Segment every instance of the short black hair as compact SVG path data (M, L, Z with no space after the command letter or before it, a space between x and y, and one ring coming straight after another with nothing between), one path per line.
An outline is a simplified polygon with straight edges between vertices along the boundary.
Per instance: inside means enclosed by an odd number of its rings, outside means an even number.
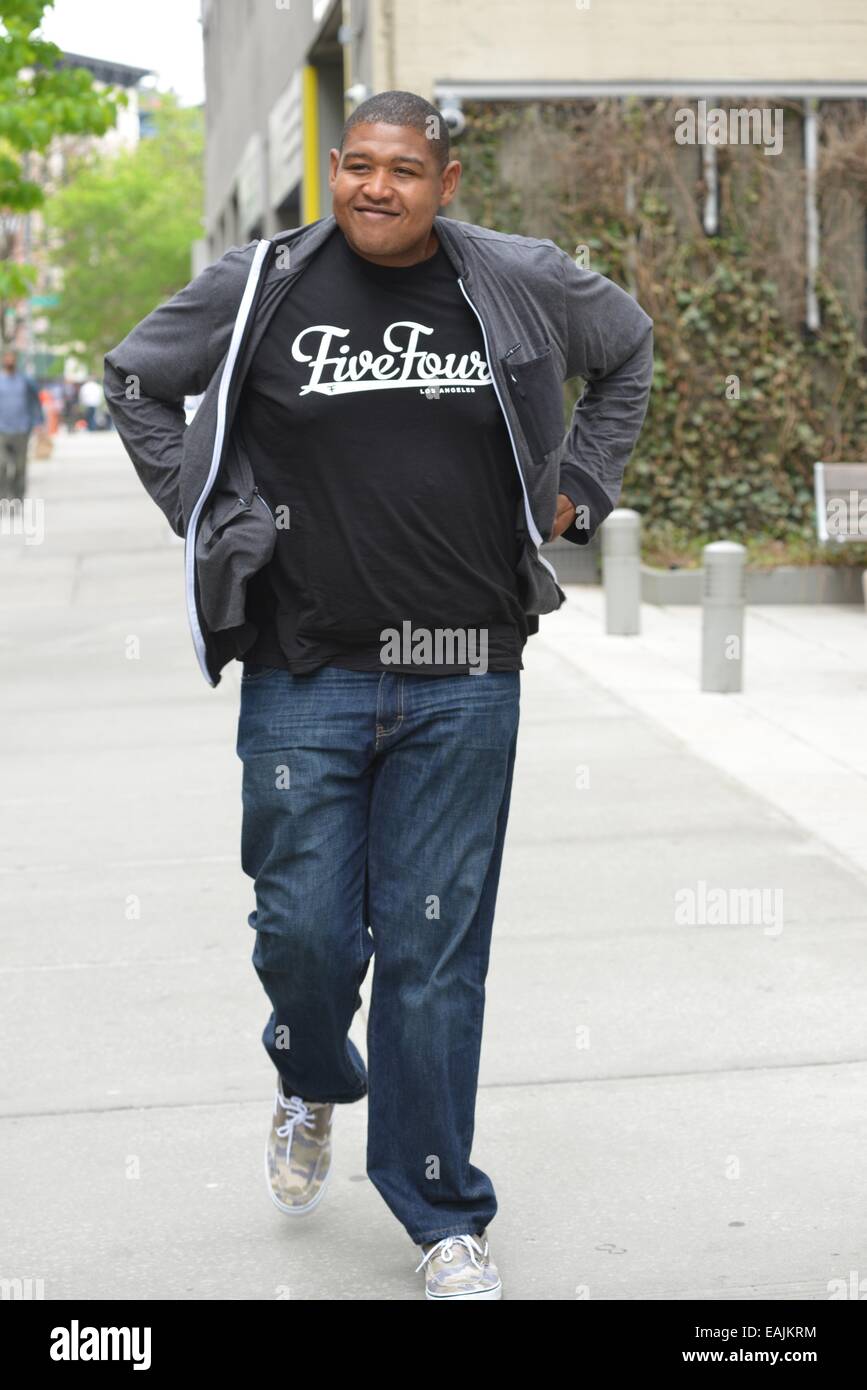
M412 92L397 90L390 90L375 94L358 105L346 120L341 138L340 149L341 154L348 134L355 125L382 123L398 126L410 126L426 136L441 172L450 160L450 139L448 125L440 110L424 98Z

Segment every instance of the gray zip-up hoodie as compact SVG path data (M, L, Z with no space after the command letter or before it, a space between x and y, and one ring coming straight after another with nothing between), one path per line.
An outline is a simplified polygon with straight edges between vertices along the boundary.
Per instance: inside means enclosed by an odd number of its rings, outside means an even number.
M333 214L304 226L230 250L166 303L156 308L104 357L106 402L141 482L185 544L186 604L195 651L204 677L212 687L220 683L222 667L252 646L257 631L244 615L248 579L271 561L276 541L276 521L256 488L252 465L232 425L246 371L277 307L328 235L341 234ZM599 273L578 267L553 241L508 234L439 215L433 224L465 297L480 325L494 388L506 422L522 489L521 515L517 520L526 537L518 572L523 610L531 617L558 609L565 598L551 563L538 550L552 533L558 492L565 493L579 510L564 536L585 545L619 499L624 471L645 417L652 380L652 321L628 293ZM575 376L587 383L564 436L562 382ZM203 395L193 421L185 426L184 396Z

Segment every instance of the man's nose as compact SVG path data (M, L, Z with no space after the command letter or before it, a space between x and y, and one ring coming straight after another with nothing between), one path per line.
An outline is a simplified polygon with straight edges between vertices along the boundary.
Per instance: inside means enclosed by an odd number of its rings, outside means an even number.
M390 198L390 188L388 172L384 170L378 170L371 174L364 184L365 195L373 201L387 202Z

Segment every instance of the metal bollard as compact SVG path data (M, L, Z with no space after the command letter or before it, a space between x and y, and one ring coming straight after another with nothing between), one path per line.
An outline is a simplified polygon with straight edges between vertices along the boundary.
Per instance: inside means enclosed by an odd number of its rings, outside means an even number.
M704 579L703 587L701 691L738 692L742 689L743 658L743 635L745 600L745 568L746 548L739 543L723 541L709 544L703 548Z
M601 525L602 553L602 572L606 611L606 633L613 635L637 635L640 631L641 575L640 562L640 514L631 509L615 508Z

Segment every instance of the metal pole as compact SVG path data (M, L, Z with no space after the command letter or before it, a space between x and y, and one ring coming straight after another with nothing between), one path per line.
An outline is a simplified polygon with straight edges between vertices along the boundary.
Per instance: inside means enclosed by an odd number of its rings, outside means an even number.
M711 543L703 548L703 602L702 627L701 690L712 692L739 692L742 688L743 656L743 634L745 599L745 547L737 543L722 541Z
M28 375L33 375L35 366L33 332L32 290L28 284L26 295L24 317L25 333L24 352L25 370ZM23 226L23 259L25 264L29 264L32 252L32 232L31 215L29 211L25 214ZM30 152L25 152L22 159L22 172L25 179L29 181L31 177L31 159Z
M632 509L617 508L610 513L601 527L602 549L602 570L606 609L606 632L611 635L637 635L640 631L641 575L640 564L640 515Z
M804 104L803 124L804 164L806 177L805 192L806 254L806 300L805 319L808 330L818 332L821 322L816 286L819 262L818 159L818 103L816 97L808 97Z

